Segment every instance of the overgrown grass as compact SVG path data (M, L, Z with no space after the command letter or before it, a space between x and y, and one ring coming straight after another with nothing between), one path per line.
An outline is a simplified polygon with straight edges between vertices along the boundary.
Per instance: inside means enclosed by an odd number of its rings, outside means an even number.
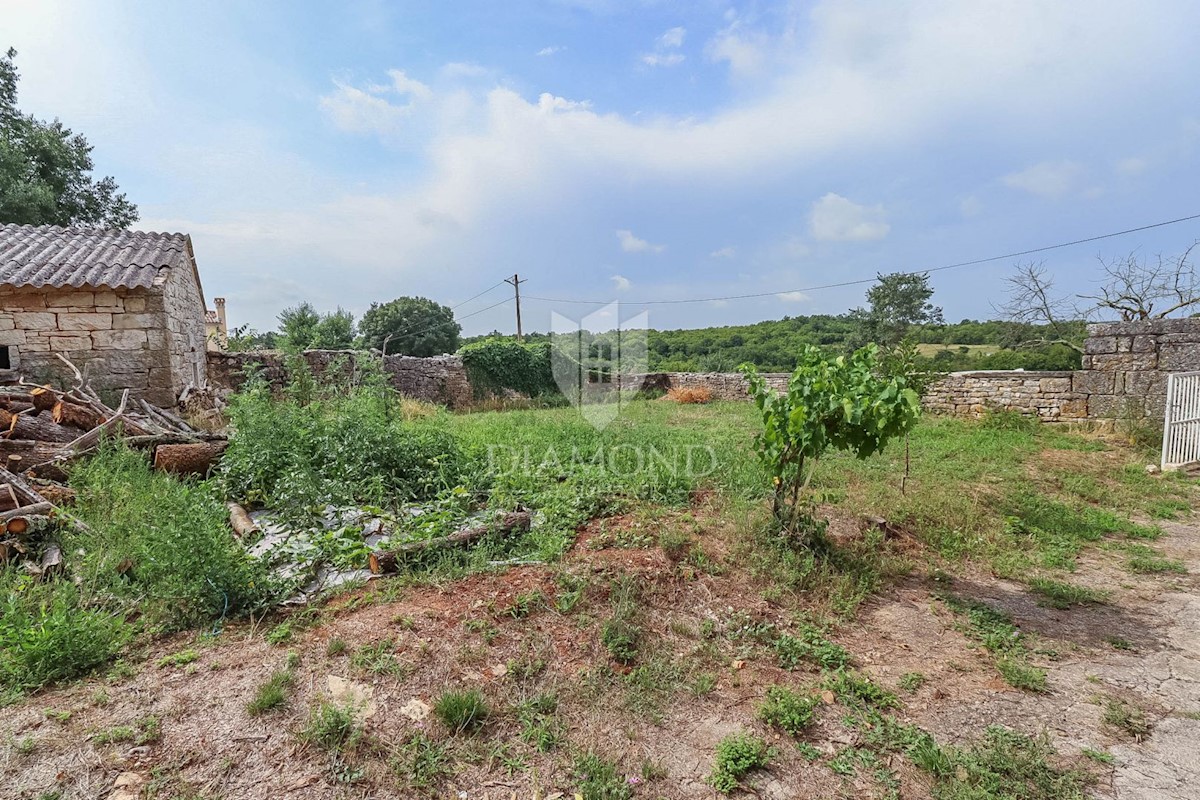
M434 713L447 729L453 733L474 732L482 726L490 713L482 693L476 689L462 691L448 690L442 693L435 702L433 708Z
M1109 596L1108 592L1046 578L1032 578L1029 583L1030 588L1040 597L1042 603L1056 609L1065 610L1077 605L1095 604L1106 603Z
M1046 671L1027 662L1029 654L1024 634L1013 624L1011 617L1003 611L981 602L948 594L938 595L951 610L964 618L960 628L964 633L980 642L995 658L997 668L1003 678L1012 686L1034 692L1045 691Z
M758 708L758 717L766 724L779 729L792 736L799 736L811 723L820 704L820 698L802 694L783 686L772 686L767 689L765 701Z
M289 693L295 683L295 670L299 664L299 657L297 653L292 652L288 654L286 666L282 669L275 671L256 691L255 697L247 705L247 712L252 716L258 716L282 707L287 701Z
M772 748L761 738L746 733L730 734L719 742L713 767L708 779L709 783L718 791L727 794L731 793L740 786L743 777L753 770L767 767L774 755Z

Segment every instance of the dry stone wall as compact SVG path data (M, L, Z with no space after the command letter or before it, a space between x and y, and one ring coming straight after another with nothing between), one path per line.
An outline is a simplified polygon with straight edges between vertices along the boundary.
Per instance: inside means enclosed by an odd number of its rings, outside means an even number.
M1075 421L1086 419L1088 415L1088 394L1075 391L1073 371L978 371L953 373L932 385L923 399L923 407L930 412L961 416L978 417L991 410L1008 410L1034 416L1045 422Z
M470 408L473 398L472 387L461 359L456 356L441 356L429 358L390 355L383 358L383 368L389 377L391 385L402 395L458 409ZM209 384L217 388L235 390L243 384L249 369L255 369L274 388L281 389L288 381L287 357L278 351L235 353L207 352L207 368ZM301 355L315 375L344 379L351 378L360 354L350 351L311 350Z

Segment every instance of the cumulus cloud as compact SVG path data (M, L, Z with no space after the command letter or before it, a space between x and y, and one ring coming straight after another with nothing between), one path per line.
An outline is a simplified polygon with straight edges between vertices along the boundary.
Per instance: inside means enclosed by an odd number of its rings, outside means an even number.
M644 55L640 58L645 65L658 67L659 66L668 67L675 66L681 63L685 60L685 56L680 53L649 53Z
M1128 176L1130 177L1140 175L1145 172L1149 165L1148 159L1140 157L1130 157L1119 160L1115 166L1115 170L1119 175Z
M1010 188L1021 190L1040 197L1051 198L1061 197L1077 189L1084 176L1083 166L1071 161L1047 161L1035 164L1023 170L1003 176L1001 182Z
M542 57L548 57L567 50L567 47L563 46L554 45L545 47L536 52L535 56Z
M865 241L883 239L888 233L891 227L885 220L885 211L882 205L868 206L858 204L831 191L813 203L810 215L810 232L815 239L821 241Z
M613 282L615 290L619 292L627 291L631 286L631 280L621 275L617 274L610 277Z
M710 252L710 258L732 258L735 256L736 252L735 248L731 246L727 246Z
M621 248L625 252L631 253L650 252L658 253L666 250L665 245L651 243L634 235L630 230L622 229L615 232Z
M678 48L682 46L686 32L685 27L673 27L664 32L656 41L657 47L665 49Z

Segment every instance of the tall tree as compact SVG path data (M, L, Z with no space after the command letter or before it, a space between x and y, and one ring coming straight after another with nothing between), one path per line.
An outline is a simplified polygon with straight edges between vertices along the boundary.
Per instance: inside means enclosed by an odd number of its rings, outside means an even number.
M942 309L929 302L934 292L929 283L928 274L904 273L878 274L877 281L866 294L870 309L854 309L850 315L858 327L850 341L852 351L872 341L886 348L898 345L914 325L940 325L944 323Z
M428 356L455 352L459 346L461 327L455 320L451 309L426 298L405 296L383 304L373 303L362 319L359 328L366 345L389 354Z
M315 333L311 346L316 349L337 350L351 349L354 345L355 335L354 315L339 307L335 312L324 314L316 326Z
M0 223L74 225L116 228L126 228L138 219L137 207L121 193L113 177L93 178L92 146L83 135L74 133L58 120L48 122L20 112L16 105L19 74L14 63L16 51L10 48L0 60Z
M309 302L303 302L296 306L285 308L278 316L283 349L300 351L312 348L317 336L317 329L321 321L321 317Z

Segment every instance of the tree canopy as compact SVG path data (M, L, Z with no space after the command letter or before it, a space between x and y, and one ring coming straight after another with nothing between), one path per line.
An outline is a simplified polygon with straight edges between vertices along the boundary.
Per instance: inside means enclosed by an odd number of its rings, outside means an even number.
M279 314L281 344L285 349L297 351L312 349L342 350L352 348L355 344L355 331L353 315L339 307L334 313L319 314L310 303L304 302L299 305L287 308Z
M93 178L92 146L82 134L74 133L57 119L47 123L17 109L17 87L19 75L14 62L17 52L10 48L0 60L0 222L37 225L48 224L64 226L77 225L125 229L138 219L138 208L121 193L113 177Z
M365 345L387 353L425 357L454 352L459 348L461 327L455 320L451 309L427 298L404 296L383 304L373 303L363 316L359 328Z

